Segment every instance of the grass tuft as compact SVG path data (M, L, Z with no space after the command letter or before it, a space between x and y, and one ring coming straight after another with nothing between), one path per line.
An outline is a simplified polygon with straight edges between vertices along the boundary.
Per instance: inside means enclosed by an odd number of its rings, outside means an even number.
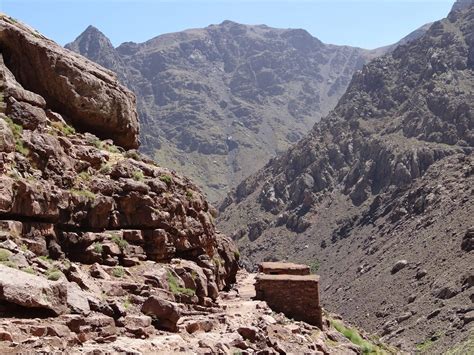
M112 275L117 278L123 278L125 275L125 269L119 265L112 270Z
M170 184L172 183L172 177L168 175L163 175L159 177L159 179L169 185Z
M376 346L367 341L362 338L358 331L352 328L344 326L342 323L335 321L331 321L334 328L343 335L354 344L360 347L363 354L384 354L384 352Z
M47 279L52 281L56 281L60 279L62 275L61 271L56 267L51 267L51 268L47 270L46 275Z
M129 245L127 241L121 236L117 234L113 234L111 240L122 250L124 249Z
M167 276L169 288L172 293L176 295L183 294L189 296L194 296L195 294L195 290L179 286L177 278L169 271L168 270Z

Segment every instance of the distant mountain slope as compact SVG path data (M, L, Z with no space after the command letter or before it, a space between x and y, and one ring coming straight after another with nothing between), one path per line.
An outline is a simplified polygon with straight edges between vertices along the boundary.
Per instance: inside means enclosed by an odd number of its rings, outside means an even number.
M233 234L249 266L260 260L287 259L319 265L323 283L322 299L328 309L339 312L347 319L362 324L406 350L424 349L426 353L439 353L467 337L472 324L474 272L473 238L474 192L474 162L472 153L474 145L474 10L472 5L453 10L447 19L434 23L422 37L398 47L390 54L374 60L354 75L352 82L334 110L312 129L311 133L280 157L273 159L261 170L240 184L222 205L218 223L221 229Z
M347 87L353 73L374 56L374 52L357 48L324 44L303 30L277 29L264 26L248 26L226 21L218 25L159 36L144 43L124 43L115 49L107 38L92 25L67 47L116 72L123 83L136 92L142 129L142 150L160 162L193 178L214 201L223 198L229 189L264 165L268 159L283 151L309 131L313 124L333 108Z

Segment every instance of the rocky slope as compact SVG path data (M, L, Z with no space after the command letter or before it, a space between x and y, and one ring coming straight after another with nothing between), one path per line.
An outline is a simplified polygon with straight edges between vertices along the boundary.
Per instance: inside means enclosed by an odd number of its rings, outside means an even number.
M213 306L220 290L230 287L235 281L238 253L230 240L215 229L212 210L198 188L187 179L157 165L130 148L138 148L138 123L134 95L118 83L114 74L50 41L34 30L2 14L0 20L0 266L0 341L14 351L45 345L48 341L33 342L33 337L49 337L53 348L60 349L90 341L112 341L119 335L146 337L157 331L151 325L152 316L160 319L157 327L174 331L180 315ZM17 318L40 318L21 321Z
M158 162L185 174L197 182L212 201L222 199L229 189L262 166L270 158L283 151L309 131L313 124L332 109L345 90L353 73L374 56L373 52L357 48L324 44L303 30L286 30L260 26L248 26L226 21L221 24L159 36L141 44L127 42L115 49L108 39L92 26L66 47L116 72L121 81L137 94L141 127L142 150Z
M309 263L320 272L324 281L322 300L326 307L359 324L367 324L368 328L405 350L419 350L427 353L440 352L467 338L472 327L474 260L472 246L473 185L474 107L474 7L468 4L451 12L447 19L434 23L422 37L397 48L390 54L374 60L354 75L348 89L334 110L303 139L282 156L271 160L263 169L240 184L221 206L220 227L234 236L249 267L259 260L286 259Z

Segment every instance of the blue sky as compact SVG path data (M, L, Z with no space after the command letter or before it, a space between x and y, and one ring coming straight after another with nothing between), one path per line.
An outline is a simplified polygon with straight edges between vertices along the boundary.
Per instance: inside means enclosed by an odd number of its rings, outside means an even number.
M91 23L107 35L116 46L125 41L142 42L160 34L219 23L226 19L247 24L266 24L273 27L288 28L303 28L326 43L344 44L366 48L375 48L395 42L413 30L426 23L445 17L452 5L453 0L264 0L257 1L241 0L107 0L0 0L0 10L5 13L30 25L62 45L73 40Z

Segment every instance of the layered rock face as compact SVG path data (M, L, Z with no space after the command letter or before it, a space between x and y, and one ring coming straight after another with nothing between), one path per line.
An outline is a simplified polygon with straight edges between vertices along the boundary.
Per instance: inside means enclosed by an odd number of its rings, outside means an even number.
M161 164L165 165L189 176L201 186L212 202L222 199L229 189L262 166L270 158L283 151L306 134L315 122L332 109L346 88L353 73L374 56L375 52L349 47L324 44L303 30L286 30L270 28L266 26L248 26L226 21L221 24L157 37L143 43L125 43L114 49L109 40L95 28L90 27L67 47L116 72L121 81L137 94L141 127L142 150Z
M322 303L358 323L363 323L406 350L411 350L428 342L432 351L440 351L468 336L469 322L464 315L472 304L473 259L468 247L472 215L474 105L473 68L474 8L470 6L452 11L447 19L434 23L421 38L397 47L392 54L374 60L354 75L352 82L335 109L302 140L279 158L273 159L260 171L240 184L221 206L220 227L233 234L250 266L258 261L287 259L314 264L319 270L328 287L323 287Z
M123 150L138 147L138 126L134 95L119 84L114 74L46 39L35 31L2 14L0 21L0 93L0 290L0 317L13 318L62 316L38 323L26 333L10 334L10 340L18 344L30 336L62 336L60 332L67 330L61 346L73 345L93 339L111 340L124 333L145 337L156 331L144 312L162 321L155 327L174 330L180 315L197 307L207 308L214 305L219 291L229 287L235 282L238 254L232 242L216 230L213 221L215 213L196 186L187 179L170 170L160 167L134 150ZM161 303L150 310L143 305L150 297L160 299ZM168 308L176 310L176 314L162 312Z

